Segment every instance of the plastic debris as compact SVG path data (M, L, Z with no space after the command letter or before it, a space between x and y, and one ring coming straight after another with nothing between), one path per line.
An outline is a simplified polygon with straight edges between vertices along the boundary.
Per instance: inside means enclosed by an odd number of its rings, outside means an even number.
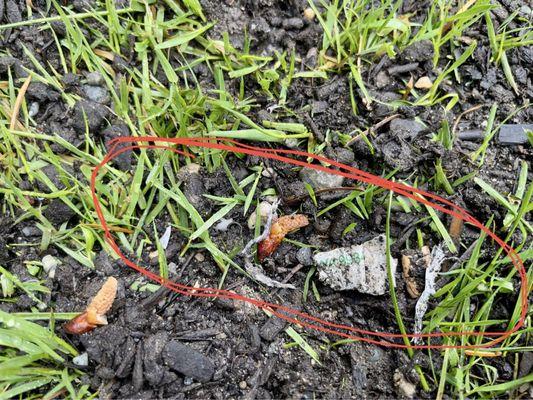
M319 270L319 279L332 288L336 290L356 290L360 292L375 295L381 295L385 294L388 288L385 235L380 235L360 245L356 245L349 247L338 248L327 252L316 253L313 258ZM397 263L397 259L391 259L391 268L394 277L396 271Z
M276 218L276 212L279 202L277 200L272 206L269 212L264 230L261 235L254 239L250 240L244 248L241 253L244 257L244 264L246 272L252 276L252 278L265 285L271 287L295 289L293 285L280 282L272 279L265 275L263 269L252 261L251 249L253 245L259 243L268 238L272 225L273 220Z
M169 225L166 229L163 235L161 236L160 241L162 248L166 250L168 246L169 240L170 242L171 232L171 226Z
M231 224L235 223L233 219L231 218L227 219L223 218L214 226L214 229L218 231L223 232L227 231L227 230Z
M295 215L285 215L276 220L272 225L268 236L258 244L258 257L259 261L263 261L263 259L271 255L277 248L287 234L292 232L309 224L308 218L302 214L297 214Z
M423 319L428 307L428 302L431 296L436 293L435 284L436 278L441 269L442 263L445 258L445 253L443 249L444 245L442 242L432 250L430 257L431 257L429 265L426 271L425 280L425 287L416 304L415 309L415 334L418 334L422 332ZM414 338L414 343L419 343L421 338Z
M55 276L57 266L61 263L56 258L50 255L45 255L42 260L42 264L44 272L46 272L52 280Z

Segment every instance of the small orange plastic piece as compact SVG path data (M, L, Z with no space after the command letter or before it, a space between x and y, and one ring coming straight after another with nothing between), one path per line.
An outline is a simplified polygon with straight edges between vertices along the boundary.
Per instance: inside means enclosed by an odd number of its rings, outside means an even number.
M308 218L304 215L300 214L290 215L282 216L273 223L269 233L269 236L258 244L258 257L259 261L263 261L267 257L273 253L281 243L285 236L289 233L306 226L309 224Z

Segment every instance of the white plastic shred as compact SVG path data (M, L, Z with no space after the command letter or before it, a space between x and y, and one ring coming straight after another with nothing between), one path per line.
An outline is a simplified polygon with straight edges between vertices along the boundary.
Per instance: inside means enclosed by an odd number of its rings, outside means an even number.
M166 250L167 247L170 240L171 234L171 226L169 225L166 229L163 235L161 236L160 241L162 248Z
M425 279L425 288L417 302L415 308L415 334L418 334L422 332L423 318L428 308L428 302L431 296L436 293L435 284L436 278L442 267L442 263L445 259L444 244L441 243L432 249L431 256L431 261L429 266L426 270ZM421 338L415 336L414 343L418 345L421 341Z

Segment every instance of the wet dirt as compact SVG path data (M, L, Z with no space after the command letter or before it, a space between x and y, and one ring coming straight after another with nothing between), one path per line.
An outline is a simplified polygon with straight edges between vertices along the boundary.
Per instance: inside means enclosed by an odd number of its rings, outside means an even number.
M16 242L40 242L41 234L31 219L13 226L14 216L0 220L0 263L22 280L34 279L21 262L41 259L47 253L61 260L54 279L45 278L52 295L42 299L57 312L83 310L108 275L119 278L118 297L108 317L110 324L78 337L65 337L89 357L83 380L103 398L216 398L272 399L283 398L394 398L402 395L393 377L398 369L411 383L417 383L412 363L403 352L359 343L331 348L332 336L296 328L313 348L320 349L320 364L295 345L291 347L284 323L249 305L225 300L210 301L179 296L162 289L155 293L131 289L132 285L143 288L146 281L102 252L95 258L96 270L89 270L52 246L43 254L35 247L15 247ZM445 118L452 126L459 114L479 104L484 106L462 117L456 131L483 129L492 102L499 102L497 121L514 114L506 123L530 123L533 119L532 107L513 112L533 96L532 76L533 56L531 47L509 51L509 62L521 89L518 95L509 88L502 70L489 62L489 44L482 24L476 24L464 34L480 42L473 59L461 66L462 84L445 83L442 87L459 92L461 101L447 114L440 105L428 108L401 106L397 111L377 102L367 107L360 102L358 116L353 115L349 94L349 78L345 73L325 81L295 81L290 88L286 106L294 111L294 122L304 123L319 140L327 140L324 155L372 173L397 169L397 178L435 175L435 159L439 156L450 181L477 170L467 155L480 144L459 139L449 151L431 139ZM282 281L296 269L289 282L301 289L268 291L233 269L228 272L226 289L300 309L320 317L373 330L396 332L396 322L388 297L336 292L314 279L321 300L310 293L304 302L301 291L312 263L309 252L285 242L262 264L268 277ZM308 2L298 0L222 1L201 0L206 18L217 22L210 34L219 40L226 31L234 46L242 46L244 31L250 35L252 52L269 55L276 51L295 51L306 66L313 66L321 39L319 24L302 17ZM384 232L385 209L376 206L368 220L357 220L357 226L345 233L355 217L343 206L321 216L315 214L340 196L318 196L316 206L310 198L298 170L276 162L267 163L275 174L261 178L257 193L274 186L282 199L281 214L305 213L312 223L289 238L314 246L313 251L327 251L337 247L361 244ZM27 102L39 105L35 119L44 133L56 133L76 147L83 143L87 122L92 139L100 141L129 134L126 124L115 120L100 80L86 71L63 76L67 89L83 98L69 109L55 89L34 81L27 92ZM383 56L362 72L372 96L384 100L398 99L410 76L435 78L432 64L433 48L422 41L406 49L394 59ZM33 26L8 30L1 33L0 74L4 81L9 71L16 77L25 77L31 64L21 45L26 46L39 61L47 60L55 69L59 61L51 33ZM179 255L187 240L174 231L172 242L166 250L171 278L189 285L217 287L221 272L207 253ZM531 147L491 145L478 175L501 193L510 194L515 190L521 160L532 160ZM229 196L233 193L225 173L220 170L210 174L203 170L185 180L183 190L204 218L212 215L216 205L202 195ZM458 189L452 200L464 205L477 219L486 220L492 215L499 227L506 212L470 180ZM211 237L220 249L229 253L244 246L252 236L240 206L226 216L236 222ZM42 201L43 213L55 226L76 224L76 214L59 199ZM393 211L392 235L402 243L415 238L412 223L422 215ZM368 129L396 112L401 116L367 135L374 151L361 139L344 148L338 134ZM3 23L21 21L26 15L25 1L0 0L0 18ZM407 325L412 326L415 302L407 293L400 269L397 273L399 303ZM226 160L237 180L244 178L258 161L253 156L241 161L231 156ZM0 303L6 311L26 311L35 304L23 294L17 303ZM269 100L258 95L263 109L252 110L251 119L276 119L276 111L268 115ZM131 154L125 154L113 161L120 170L131 170L135 167ZM42 169L59 190L66 186L52 165ZM501 1L505 8L497 16L502 23L520 2ZM171 218L163 212L157 219L157 232L163 232ZM157 262L148 255L156 248L146 248L142 261L155 271ZM42 183L22 182L27 190L52 191ZM503 303L497 311L503 319L509 316L514 305ZM138 61L116 58L113 67L122 72L126 64ZM509 361L493 362L503 376L509 371ZM467 247L478 235L466 230L464 237ZM438 242L427 226L421 226L427 230L429 245ZM253 91L257 83L245 79L246 88ZM82 0L74 3L78 11L88 7ZM398 246L392 256L399 258L404 247ZM68 153L62 146L52 145L54 151ZM406 2L403 12L408 12L415 2ZM418 388L417 397L432 397ZM33 6L45 9L44 2L34 1ZM438 68L444 68L447 62L444 54ZM523 369L531 369L531 361L525 361Z

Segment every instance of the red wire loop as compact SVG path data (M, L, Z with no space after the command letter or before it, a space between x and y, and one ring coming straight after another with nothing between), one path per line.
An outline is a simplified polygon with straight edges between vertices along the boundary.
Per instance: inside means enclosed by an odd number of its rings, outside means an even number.
M304 327L348 339L361 341L387 347L399 348L430 349L458 348L465 349L488 348L501 342L517 331L524 325L527 311L528 297L528 286L526 270L521 259L515 250L465 210L440 196L412 187L385 179L318 155L296 150L258 148L229 139L217 138L202 138L121 137L108 141L109 150L104 158L93 170L91 178L91 193L97 215L104 231L107 242L125 264L155 282L183 295L198 297L231 299L250 303L273 314L291 323L298 324ZM495 241L505 252L518 272L521 280L520 297L521 312L518 322L508 331L481 332L475 331L453 332L437 332L413 334L407 334L371 331L347 325L331 322L303 312L282 305L249 298L227 290L206 287L202 288L192 287L165 279L128 259L122 252L115 241L104 216L96 191L97 178L101 169L117 156L125 152L140 149L164 149L184 156L195 157L188 152L161 143L182 146L186 148L196 147L212 149L261 157L321 171L381 187L424 204L437 210L461 219L477 227ZM496 337L488 342L471 345L409 344L387 341L402 338L428 338L467 336ZM286 156L303 157L331 165L336 169Z

